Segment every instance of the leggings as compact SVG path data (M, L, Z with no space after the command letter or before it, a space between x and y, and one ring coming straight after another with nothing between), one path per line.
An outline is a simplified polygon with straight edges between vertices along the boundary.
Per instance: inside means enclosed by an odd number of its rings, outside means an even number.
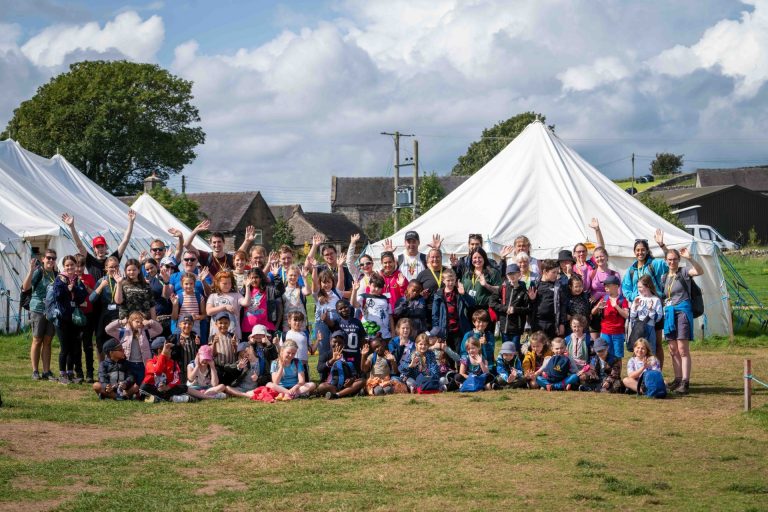
M162 392L158 390L156 386L151 384L145 383L140 385L140 390L144 392L155 396L167 401L170 401L172 396L180 395L186 393L188 389L186 385L182 384L172 387Z
M85 357L86 372L87 376L92 378L94 375L94 365L93 340L98 322L98 313L91 312L86 315L87 321L86 325L82 327L81 336L82 350ZM78 377L83 377L82 359L78 358L75 362L74 369Z
M76 364L80 365L81 353L81 337L80 339L81 328L75 325L70 321L60 317L56 323L56 333L60 343L59 364L59 369L61 373L73 373Z

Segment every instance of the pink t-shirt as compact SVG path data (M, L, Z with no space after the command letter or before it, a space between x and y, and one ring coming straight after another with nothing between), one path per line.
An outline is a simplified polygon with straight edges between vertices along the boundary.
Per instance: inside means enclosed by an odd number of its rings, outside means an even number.
M607 273L599 269L593 269L594 274L591 279L591 289L590 293L592 298L595 300L600 300L606 295L604 282L607 277L612 275L621 278L619 273L616 270L608 269Z
M267 296L265 291L255 288L250 291L249 303L246 307L241 327L243 332L250 332L255 325L263 325L269 330L275 330L274 324L268 320L267 303Z

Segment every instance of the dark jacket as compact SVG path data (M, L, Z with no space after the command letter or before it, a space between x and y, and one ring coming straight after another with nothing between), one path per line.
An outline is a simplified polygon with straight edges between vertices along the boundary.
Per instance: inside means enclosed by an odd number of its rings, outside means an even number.
M444 288L435 292L433 300L432 315L432 329L431 334L439 337L445 339L447 332L447 307L445 301L445 292ZM470 316L471 312L471 308L475 306L475 302L473 298L466 293L462 295L459 293L457 303L457 311L459 319L459 327L461 336L472 329L472 325Z
M525 282L519 281L514 288L508 280L505 280L499 289L498 293L493 295L489 306L497 312L498 320L501 334L518 335L522 334L527 319L531 311ZM514 312L508 316L507 311L510 306L514 307Z
M74 309L84 302L88 296L84 283L77 277L74 286L71 292L68 288L69 281L65 276L59 275L54 282L54 291L57 304L60 314L60 319L71 322ZM74 302L75 306L71 306Z

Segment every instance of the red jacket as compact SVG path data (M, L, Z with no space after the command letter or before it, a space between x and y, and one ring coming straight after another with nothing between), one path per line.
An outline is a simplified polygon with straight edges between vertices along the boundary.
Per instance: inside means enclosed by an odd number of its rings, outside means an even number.
M408 281L399 270L396 270L391 276L385 276L383 273L379 274L383 277L385 284L382 290L382 294L389 297L389 301L392 313L394 313L394 309L397 302L400 298L404 296L408 285ZM402 285L397 282L402 279L403 283Z
M145 362L145 375L143 383L158 386L164 384L169 388L175 387L181 384L180 371L178 363L167 357L162 353Z
M625 319L623 318L611 304L609 297L606 294L606 306L603 311L603 317L601 323L601 333L612 335L624 334ZM627 301L623 296L619 296L618 305L624 309L628 307Z

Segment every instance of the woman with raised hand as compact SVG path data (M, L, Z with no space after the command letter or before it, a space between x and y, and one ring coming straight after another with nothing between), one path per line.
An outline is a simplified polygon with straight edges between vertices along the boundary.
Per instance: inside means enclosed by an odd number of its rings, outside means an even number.
M486 252L482 247L478 247L470 254L471 269L463 275L462 282L463 286L467 294L474 300L476 309L488 309L491 297L493 294L497 293L502 282L499 272L491 266Z
M74 375L74 364L81 359L81 329L85 322L85 318L79 310L79 305L83 303L87 296L87 290L77 274L77 262L74 256L68 255L63 258L63 272L58 275L54 281L53 285L56 313L54 323L60 344L59 365L60 372L59 383L64 384L83 382L81 378L76 379ZM76 315L81 315L82 323L77 320Z
M42 262L36 258L31 261L29 272L25 278L21 288L25 292L29 290L31 294L29 306L32 337L32 343L30 351L30 357L32 365L32 380L56 380L51 370L51 363L52 341L55 331L54 323L45 317L45 298L48 285L54 282L58 272L56 262L57 255L55 250L49 248L45 252L44 258ZM39 370L39 363L42 358L43 374Z
M594 260L594 252L592 258L590 258L586 244L579 242L574 246L572 251L575 261L573 265L573 272L579 275L582 279L584 290L591 294L593 289L592 282L594 278L597 264ZM592 218L589 225L595 232L597 243L595 251L599 248L604 248L605 244L600 227L599 222L597 218Z
M666 263L670 270L662 277L664 313L664 334L668 342L672 361L675 379L669 384L670 390L679 394L687 394L689 390L689 382L691 370L690 342L693 338L693 317L691 297L692 277L703 275L704 271L702 266L692 258L688 248L684 248L679 251L671 249L666 252ZM680 268L680 260L682 256L690 264Z

